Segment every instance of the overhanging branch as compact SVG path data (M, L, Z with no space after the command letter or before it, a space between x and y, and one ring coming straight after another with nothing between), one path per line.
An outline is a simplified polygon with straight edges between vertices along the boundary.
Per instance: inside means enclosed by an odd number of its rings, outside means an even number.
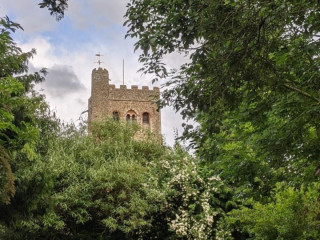
M305 96L316 101L316 102L320 103L320 99L317 98L302 90L290 85L285 83L284 86L285 87L296 92L300 93L300 94Z

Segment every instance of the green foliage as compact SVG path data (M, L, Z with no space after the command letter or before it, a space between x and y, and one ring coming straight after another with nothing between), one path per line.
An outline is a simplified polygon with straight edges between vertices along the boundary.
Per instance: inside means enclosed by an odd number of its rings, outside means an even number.
M84 131L78 131L73 126L69 127L58 136L51 132L46 132L48 135L47 150L17 174L19 181L17 192L10 206L2 207L2 212L7 213L2 218L3 233L2 237L8 239L21 239L25 237L32 239L52 238L57 239L83 238L88 239L95 239L99 236L120 237L136 229L140 228L149 222L144 218L149 211L153 211L149 203L159 201L158 196L144 188L142 184L145 180L147 170L138 160L133 159L135 152L132 144L126 142L129 138L124 139L123 144L110 141L110 137L115 135L106 135L107 129L111 130L120 129L115 123L110 123L98 132L99 138L87 136ZM123 132L133 134L132 129L126 128Z
M96 126L92 131L92 137L83 135L69 135L55 143L52 148L53 154L48 157L53 165L49 167L56 171L53 177L61 181L55 185L55 198L58 202L59 216L63 216L65 225L64 231L78 236L85 233L92 237L96 235L114 237L118 235L132 234L143 227L150 225L149 214L157 210L159 202L163 201L157 188L152 184L145 186L149 169L144 166L150 156L145 154L149 148L159 153L163 152L162 147L153 143L142 142L146 145L145 153L138 150L141 142L133 139L136 129L129 125L122 125L111 120L100 126ZM82 231L77 230L81 225Z
M51 15L55 15L57 20L59 21L60 20L64 17L64 12L67 10L68 6L68 0L43 0L38 4L40 8L48 8L48 11L49 9Z
M126 24L129 28L127 36L138 37L136 48L140 48L145 52L139 57L144 66L141 71L155 73L157 78L169 76L161 61L163 56L174 51L178 51L190 57L190 63L184 65L170 76L174 79L167 84L173 86L164 92L165 104L172 104L177 110L181 109L184 118L195 118L206 126L201 133L186 131L187 137L196 137L196 145L201 145L206 138L197 138L195 134L207 135L220 130L225 111L237 110L245 101L250 116L256 120L260 120L273 104L281 102L281 108L285 108L292 118L298 117L297 121L304 117L304 121L312 120L311 116L317 115L319 103L319 80L319 72L317 67L319 63L319 39L317 35L320 30L317 19L319 12L319 3L315 1L257 1L253 4L249 1L180 1L148 0L140 1L132 0L128 6Z
M213 228L214 216L218 214L220 210L213 210L217 188L221 183L219 177L212 177L208 179L201 177L199 165L196 160L179 148L172 150L166 148L159 143L159 138L140 138L141 131L137 126L116 122L111 119L103 123L95 124L88 136L85 125L79 129L71 125L52 130L42 131L42 136L46 141L46 145L39 149L37 158L27 164L19 163L20 171L16 171L17 183L17 191L10 204L1 206L0 210L3 214L0 219L0 237L6 239L165 239L210 239L214 234ZM23 153L15 157L20 159Z
M0 203L9 203L15 192L14 179L14 174L16 169L14 161L15 155L23 152L27 160L35 157L35 143L38 139L39 135L39 130L38 128L39 120L45 114L47 107L43 100L43 97L37 94L33 89L35 83L43 81L43 77L40 73L30 74L26 74L28 61L34 54L35 50L25 53L18 47L11 37L11 33L18 29L22 29L20 25L10 21L8 17L0 18L0 63L1 67L0 72L0 156ZM45 73L45 69L40 72Z
M242 212L244 217L253 221L246 225L246 232L235 227L231 229L225 228L224 222L228 212L242 207L271 206L280 204L288 214L299 215L289 206L272 197L272 192L276 190L279 183L284 183L292 194L292 199L298 198L302 193L295 189L309 188L305 191L316 191L320 172L319 157L320 129L319 120L320 102L319 39L320 27L319 23L320 7L319 1L249 1L195 0L191 1L173 0L131 0L128 6L125 25L129 27L126 35L138 39L134 47L143 51L139 61L143 63L142 72L155 74L155 80L168 77L172 78L165 86L162 105L172 105L176 110L180 110L184 119L195 119L199 124L197 128L186 124L183 138L189 138L196 148L206 174L220 176L224 184L219 187L219 205L225 213L220 216L217 237L223 236L227 239L247 239L250 232L252 239L270 239L261 232L263 227L285 228L288 233L296 227L292 220L287 223L283 221L263 222L259 225L259 219L250 215L250 211ZM188 57L189 62L182 65L180 69L169 72L162 61L163 57L174 52L179 52ZM292 235L278 234L279 239L305 239L298 231L294 231ZM316 238L319 229L313 228L311 235L304 237Z
M284 239L288 240L292 239L319 239L320 227L319 229L320 198L319 183L310 185L308 188L302 187L299 191L291 187L278 187L273 197L274 201L267 204L262 204L258 202L253 202L253 208L247 208L245 207L239 210L235 210L230 213L227 219L230 225L235 225L243 231L247 231L251 237L250 239L272 240L277 239Z

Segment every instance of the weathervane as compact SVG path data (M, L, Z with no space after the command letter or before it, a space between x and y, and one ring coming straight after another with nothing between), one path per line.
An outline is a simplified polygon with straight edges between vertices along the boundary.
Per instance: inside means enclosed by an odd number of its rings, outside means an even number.
M103 63L101 60L101 57L104 56L100 54L100 51L99 53L95 55L99 58L97 62L94 62L99 64L99 69L102 62Z

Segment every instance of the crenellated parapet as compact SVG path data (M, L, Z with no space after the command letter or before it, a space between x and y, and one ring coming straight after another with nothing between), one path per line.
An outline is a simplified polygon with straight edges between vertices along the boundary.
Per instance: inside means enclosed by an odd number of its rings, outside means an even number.
M131 88L127 88L127 86L126 85L122 85L118 88L114 85L109 85L109 94L108 98L111 100L126 100L147 101L158 101L160 96L160 91L158 87L154 87L150 90L148 86L142 86L141 90L137 85L132 85Z

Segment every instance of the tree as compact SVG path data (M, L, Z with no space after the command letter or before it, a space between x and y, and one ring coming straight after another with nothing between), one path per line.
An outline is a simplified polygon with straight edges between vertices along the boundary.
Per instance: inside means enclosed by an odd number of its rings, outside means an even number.
M248 232L253 239L262 239L266 240L281 239L318 239L319 237L319 194L319 184L309 186L308 188L303 187L299 190L297 190L292 187L283 189L279 184L273 196L274 202L263 204L257 202L253 204L253 208L241 208L243 209L233 211L228 219L229 224L234 226L245 225L244 229Z
M171 105L187 119L195 119L200 125L195 130L189 125L185 125L184 137L191 139L205 167L221 177L232 190L234 194L225 200L224 211L229 213L232 209L245 206L252 207L251 199L261 204L275 201L271 196L278 182L282 182L288 190L292 187L299 189L305 184L310 186L319 181L320 103L319 38L320 26L317 20L320 14L320 1L272 1L198 0L188 1L176 0L172 1L156 0L132 0L128 6L125 24L128 28L127 36L138 39L135 45L136 49L140 48L143 52L140 56L140 60L143 64L142 72L155 74L155 80L168 77L172 79L163 87L168 87L163 94L162 105ZM188 56L190 61L177 70L169 72L162 61L163 57L176 51ZM230 237L237 239L246 239L251 230L241 225L232 229ZM241 227L246 230L240 231Z
M248 1L169 1L153 0L139 1L132 0L128 7L126 24L129 28L127 36L138 37L136 48L140 48L144 51L139 60L144 63L143 72L154 72L157 77L165 77L169 75L161 62L161 58L166 54L179 51L190 56L191 63L184 64L179 71L172 73L173 80L166 84L174 86L163 93L164 104L172 104L177 110L181 110L184 118L193 118L201 123L201 128L194 132L188 132L189 125L186 129L187 137L193 137L199 147L210 140L212 134L216 134L228 127L222 120L232 118L239 122L248 122L254 125L255 131L268 131L273 123L283 130L263 137L264 146L281 158L297 150L302 154L319 148L315 146L310 147L309 143L315 143L314 139L309 141L304 139L314 131L313 137L318 138L319 118L319 53L319 27L317 20L319 13L319 3L315 1L257 1L253 3ZM317 158L315 153L311 153L313 157Z
M17 170L15 167L14 156L19 153L24 153L26 159L32 159L35 154L35 142L38 140L39 134L38 126L40 117L46 112L47 106L44 102L42 96L37 94L33 89L35 83L43 81L44 79L42 74L45 74L45 70L31 74L26 74L28 61L35 53L34 49L24 54L22 51L11 38L11 33L18 29L22 29L20 25L10 21L8 17L0 18L0 38L1 42L0 49L0 115L1 119L0 126L0 156L1 160L0 165L0 204L9 203L15 192L14 179L14 171L11 169Z
M138 37L136 48L141 48L144 52L140 57L140 61L144 63L143 71L155 73L157 77L165 77L169 75L160 60L166 54L178 51L184 54L189 54L191 63L183 65L179 71L173 75L173 80L167 84L175 87L164 93L165 103L173 104L177 110L182 109L183 116L200 120L203 115L208 113L206 130L213 132L219 131L220 121L224 113L238 108L245 101L252 106L247 113L259 117L270 109L279 96L290 96L301 99L304 103L303 110L307 106L315 114L319 101L318 92L319 86L316 80L319 76L318 65L319 43L317 35L319 31L317 20L319 5L316 1L257 1L253 3L246 1L171 1L152 0L138 1L133 0L128 6L126 24L129 28L127 36ZM290 107L287 111L295 111ZM296 110L301 113L303 109Z

